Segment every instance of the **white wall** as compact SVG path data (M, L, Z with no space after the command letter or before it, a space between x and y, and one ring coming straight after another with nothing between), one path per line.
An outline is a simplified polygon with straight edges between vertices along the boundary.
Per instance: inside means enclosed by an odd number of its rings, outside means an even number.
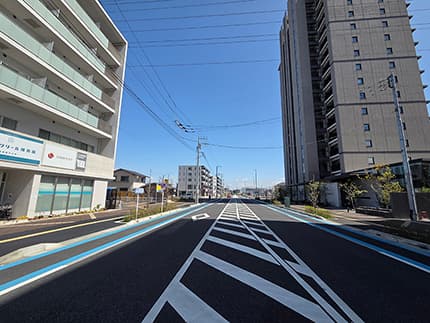
M91 208L96 208L99 204L101 208L105 207L106 196L106 192L108 184L108 181L104 181L96 180L94 181L93 192Z

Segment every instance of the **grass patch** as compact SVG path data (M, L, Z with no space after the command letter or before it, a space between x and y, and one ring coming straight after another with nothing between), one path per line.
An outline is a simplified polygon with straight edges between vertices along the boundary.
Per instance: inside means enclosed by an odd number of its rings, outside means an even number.
M332 217L330 211L327 210L322 208L315 208L311 206L305 206L305 212L322 217L326 219L331 219Z
M143 218L160 213L160 206L158 205L154 205L144 209L139 209L138 216L138 218ZM135 210L129 210L129 215L126 215L123 220L124 222L128 222L136 219L136 215ZM163 208L163 212L169 211L172 210L177 209L179 205L179 203L170 203Z

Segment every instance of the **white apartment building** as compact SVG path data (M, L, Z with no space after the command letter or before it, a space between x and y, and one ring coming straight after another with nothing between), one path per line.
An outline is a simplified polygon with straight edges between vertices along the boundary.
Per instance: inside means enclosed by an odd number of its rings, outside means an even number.
M122 87L127 49L127 42L97 0L7 0L0 3L0 202L13 204L13 217L45 215L86 210L99 206L104 207L108 181L113 179L113 172L121 107Z
M198 173L200 173L200 197L208 197L212 192L212 185L209 170L204 166L199 166L200 172L197 171L197 165L182 165L178 167L178 181L177 196L183 198L195 198L196 192L196 188L198 184Z

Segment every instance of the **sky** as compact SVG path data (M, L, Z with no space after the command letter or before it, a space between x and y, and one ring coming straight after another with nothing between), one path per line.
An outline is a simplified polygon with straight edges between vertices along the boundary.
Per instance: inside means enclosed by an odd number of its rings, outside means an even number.
M124 90L116 164L116 168L127 168L152 176L153 180L168 178L173 182L177 181L178 165L196 165L196 140L201 137L203 155L200 161L215 174L217 167L227 186L233 188L248 186L255 187L255 173L259 187L270 187L284 180L282 141L280 87L278 70L279 60L279 45L278 36L287 2L278 0L101 0L102 4L129 43L125 85L130 91ZM410 21L418 29L414 34L415 40L421 42L417 45L421 68L430 71L430 43L428 18L430 13L430 4L424 0L411 0L410 12L415 17ZM423 84L430 84L430 73L424 73ZM430 99L430 89L426 89L426 96Z

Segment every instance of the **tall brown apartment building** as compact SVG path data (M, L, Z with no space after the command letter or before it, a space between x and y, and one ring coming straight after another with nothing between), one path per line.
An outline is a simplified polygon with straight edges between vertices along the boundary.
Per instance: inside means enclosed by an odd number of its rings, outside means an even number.
M395 116L392 92L387 85L387 78L391 73L395 74L410 159L430 158L430 125L418 62L410 19L407 9L408 5L404 0L288 0L288 10L280 34L281 58L280 70L286 183L295 199L303 199L303 184L313 179L335 178L347 173L371 167L376 164L391 164L401 162L400 146Z

